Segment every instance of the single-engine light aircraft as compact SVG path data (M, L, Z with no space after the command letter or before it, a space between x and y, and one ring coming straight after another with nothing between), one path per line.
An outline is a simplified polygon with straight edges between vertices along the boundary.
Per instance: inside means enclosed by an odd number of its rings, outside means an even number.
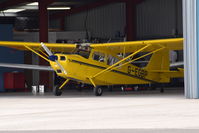
M70 80L74 80L81 83L84 83L93 85L94 94L97 96L101 96L103 92L102 86L115 85L125 85L140 84L163 83L169 83L171 78L183 77L184 69L180 68L174 70L170 70L169 51L172 50L183 50L183 38L177 38L175 39L171 39L153 40L143 41L121 42L112 43L92 44L87 43L79 44L69 44L47 43L18 42L4 41L0 41L0 46L12 48L20 50L28 50L33 52L45 60L50 63L50 67L46 66L37 67L28 65L27 67L21 65L22 68L37 69L44 70L55 71L57 75L66 79L59 87L55 88L54 93L56 96L60 96L62 93L62 89ZM0 66L9 67L4 64L0 64ZM15 66L20 68L20 64Z

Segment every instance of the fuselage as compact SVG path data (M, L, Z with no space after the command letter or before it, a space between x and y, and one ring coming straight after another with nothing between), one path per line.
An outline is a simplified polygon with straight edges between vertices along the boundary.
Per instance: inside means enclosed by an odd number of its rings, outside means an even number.
M113 85L134 84L146 84L156 82L160 82L160 77L160 73L152 73L148 71L144 68L138 67L132 64L128 64L121 67L119 65L115 68L105 72L95 77L94 78L92 77L120 60L115 57L98 51L92 51L88 56L84 56L76 54L55 54L58 58L57 62L58 61L63 67L65 71L66 69L66 73L65 73L61 70L59 65L56 64L56 62L50 62L51 67L54 69L58 76L68 79L76 80L76 81L89 84L93 84L92 83L89 79L89 78L93 78L93 82L97 85ZM169 78L166 78L165 80L161 82L169 82Z

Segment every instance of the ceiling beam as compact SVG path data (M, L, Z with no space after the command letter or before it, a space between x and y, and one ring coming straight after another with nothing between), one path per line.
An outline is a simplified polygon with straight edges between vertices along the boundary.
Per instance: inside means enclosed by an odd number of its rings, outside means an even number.
M129 0L129 1L126 2L126 33L127 41L131 41L136 40L136 4L133 3L135 2L133 2Z

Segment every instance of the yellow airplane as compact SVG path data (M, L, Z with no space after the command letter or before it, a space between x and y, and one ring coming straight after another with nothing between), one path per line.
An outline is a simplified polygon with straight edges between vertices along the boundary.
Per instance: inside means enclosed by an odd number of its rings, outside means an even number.
M115 85L126 85L139 84L162 83L169 83L171 78L183 77L184 70L179 68L178 70L170 70L169 51L172 50L183 50L183 38L178 38L176 39L150 40L146 41L119 42L114 43L92 44L87 43L81 44L69 44L47 43L16 42L11 42L1 41L0 46L8 47L20 50L29 50L33 52L48 62L57 75L62 77L67 80L61 85L54 90L54 94L59 97L62 93L62 88L71 80L79 82L93 85L94 94L97 96L101 96L103 92L102 86ZM143 61L145 65L139 66L136 64Z

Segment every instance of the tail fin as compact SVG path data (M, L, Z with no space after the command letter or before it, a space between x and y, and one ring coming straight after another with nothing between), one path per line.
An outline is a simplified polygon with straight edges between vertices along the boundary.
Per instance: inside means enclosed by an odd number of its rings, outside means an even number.
M151 69L151 71L154 70L169 70L170 61L169 60L169 50L165 49L162 50L157 52L152 55L152 57L151 57L149 62L147 66L146 65L146 70L150 71Z

